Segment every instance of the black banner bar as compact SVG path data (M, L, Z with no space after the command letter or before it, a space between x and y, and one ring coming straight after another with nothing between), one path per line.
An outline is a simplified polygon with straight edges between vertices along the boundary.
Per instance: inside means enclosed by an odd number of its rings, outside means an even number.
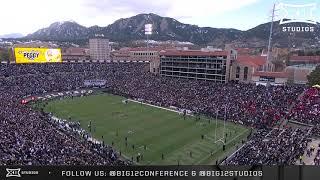
M35 180L39 179L43 180L56 179L54 180L67 179L116 179L120 180L125 179L150 179L154 180L161 179L199 179L222 180L315 180L320 179L320 167L316 166L120 166L44 166L0 166L0 179L30 179Z

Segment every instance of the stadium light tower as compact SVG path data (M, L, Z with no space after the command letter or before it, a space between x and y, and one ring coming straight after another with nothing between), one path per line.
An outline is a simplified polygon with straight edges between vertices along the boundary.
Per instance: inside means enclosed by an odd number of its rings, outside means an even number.
M145 34L147 38L147 60L149 60L149 36L152 35L152 31L153 27L152 24L145 24Z
M271 59L272 43L273 31L273 26L276 15L277 14L275 14L277 10L276 9L276 3L273 4L273 5L271 17L271 23L269 37L268 42L267 57L267 62L269 62L273 59ZM269 71L269 69L266 70Z

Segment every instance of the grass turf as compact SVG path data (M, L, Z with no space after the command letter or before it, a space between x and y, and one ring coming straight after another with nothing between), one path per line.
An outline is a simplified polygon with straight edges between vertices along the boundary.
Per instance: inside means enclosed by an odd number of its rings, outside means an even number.
M80 121L82 127L88 131L88 126L90 119L92 123L91 132L96 139L103 140L108 144L114 144L113 147L125 157L129 159L133 157L135 162L138 153L143 154L143 160L136 164L147 165L176 165L209 164L214 164L216 160L220 160L235 150L235 146L245 139L249 133L249 129L242 126L227 122L226 127L227 138L226 143L226 150L222 151L222 142L215 143L216 120L203 117L197 121L195 117L188 116L184 119L182 115L170 111L133 102L126 104L122 103L123 97L106 94L97 95L67 99L50 101L43 109L47 112L52 112L55 116L66 119L70 117L72 121ZM217 120L217 134L219 140L223 135L223 121ZM204 140L200 137L204 134ZM125 139L127 136L127 146ZM161 158L163 153L164 159ZM41 106L40 104L35 106Z

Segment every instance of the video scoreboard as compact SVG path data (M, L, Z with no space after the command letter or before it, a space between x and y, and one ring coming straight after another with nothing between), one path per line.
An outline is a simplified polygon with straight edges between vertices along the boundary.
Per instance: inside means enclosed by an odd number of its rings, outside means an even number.
M40 48L39 48L14 48L15 61L19 64L24 63L53 63L62 62L62 60L61 49Z

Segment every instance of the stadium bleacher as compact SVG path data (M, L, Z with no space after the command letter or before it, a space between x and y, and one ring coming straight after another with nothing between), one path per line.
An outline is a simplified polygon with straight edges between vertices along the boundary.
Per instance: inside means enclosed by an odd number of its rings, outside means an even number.
M319 115L312 114L309 110L319 103L319 96L311 95L313 91L301 86L272 86L268 87L249 84L217 84L210 82L159 77L144 71L146 64L142 63L65 63L61 64L31 64L27 65L5 64L0 64L0 119L0 149L0 165L126 165L130 163L121 159L117 152L108 145L94 144L85 140L80 136L76 136L71 132L65 130L58 125L51 122L48 115L20 103L20 98L24 96L41 94L46 92L71 90L84 87L84 81L90 79L105 79L111 92L124 96L143 99L149 103L165 107L173 106L194 111L209 116L217 116L222 120L227 109L226 117L228 120L258 129L246 145L227 161L227 164L292 164L305 151L308 136L319 133L318 128L308 129L289 128L282 130L269 129L279 126L283 119L292 117L296 120L313 125L318 125ZM303 104L305 111L298 110ZM304 92L302 99L297 98ZM311 115L312 121L308 121ZM291 108L292 103L296 105Z

